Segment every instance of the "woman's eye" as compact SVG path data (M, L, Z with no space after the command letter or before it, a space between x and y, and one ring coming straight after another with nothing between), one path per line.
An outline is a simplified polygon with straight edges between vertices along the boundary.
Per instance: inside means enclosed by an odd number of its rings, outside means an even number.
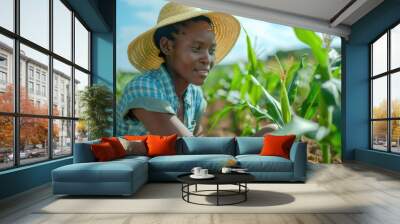
M201 50L200 47L192 47L192 51L195 52L199 52Z
M215 49L210 49L209 52L210 55L214 55L215 53Z

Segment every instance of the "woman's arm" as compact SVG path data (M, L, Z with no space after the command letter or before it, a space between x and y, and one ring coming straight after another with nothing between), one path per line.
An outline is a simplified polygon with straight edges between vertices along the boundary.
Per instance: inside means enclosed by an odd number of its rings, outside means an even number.
M176 115L165 113L153 112L138 108L135 108L130 111L136 118L142 122L145 127L151 134L160 135L171 135L176 133L179 136L184 137L189 136L189 137L193 136L193 132L192 134L179 119Z

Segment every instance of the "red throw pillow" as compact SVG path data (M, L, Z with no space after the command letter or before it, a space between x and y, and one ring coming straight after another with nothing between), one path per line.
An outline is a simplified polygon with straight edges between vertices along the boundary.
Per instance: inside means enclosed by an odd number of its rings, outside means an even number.
M103 137L101 140L101 142L106 142L110 143L110 144L114 150L115 154L116 154L117 158L125 157L126 156L126 152L123 146L120 142L117 137Z
M176 153L176 147L177 134L172 134L174 135L166 136L152 135L148 135L146 142L147 143L148 151L148 156L155 157L153 156L170 155L175 155Z
M109 142L104 142L97 144L93 144L91 145L91 149L97 161L107 161L112 160L117 158L117 157L114 150L112 146Z
M278 156L290 159L290 149L292 145L296 138L296 135L281 136L267 135L264 138L264 142L263 147L260 153L260 155L265 156Z

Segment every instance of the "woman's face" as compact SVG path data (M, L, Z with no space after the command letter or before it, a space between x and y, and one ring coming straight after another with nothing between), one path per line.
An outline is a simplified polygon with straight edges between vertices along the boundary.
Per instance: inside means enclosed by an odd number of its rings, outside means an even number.
M169 41L171 51L167 55L167 64L174 74L179 76L189 83L197 85L202 85L214 64L215 58L215 47L216 49L215 35L208 23L203 21L196 22L192 22L181 28L174 41Z

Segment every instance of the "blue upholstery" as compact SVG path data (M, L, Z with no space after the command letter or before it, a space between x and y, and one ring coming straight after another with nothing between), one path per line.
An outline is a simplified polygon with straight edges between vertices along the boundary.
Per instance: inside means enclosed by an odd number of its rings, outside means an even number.
M100 142L98 140L82 143L76 143L74 151L74 164L56 168L52 173L54 194L87 195L130 195L134 193L148 181L175 181L178 175L189 172L194 167L199 166L208 169L212 172L217 172L226 164L229 159L237 159L241 167L246 168L256 177L256 181L306 181L307 152L306 144L297 142L293 144L290 153L290 160L280 157L258 155L263 145L263 137L240 137L236 139L231 137L185 137L178 139L176 147L178 155L162 156L151 158L144 156L128 156L121 159L105 162L96 162L89 145Z
M177 154L195 155L196 154L218 154L235 155L235 138L231 137L182 137L177 143Z
M135 193L148 179L148 165L146 161L142 159L123 159L114 161L102 162L80 163L67 165L56 169L52 171L53 185L53 193L56 194L84 195L95 195L99 194L104 195L129 195Z
M236 148L236 155L254 154L258 154L260 153L263 146L263 137L237 137L236 140L237 141Z
M82 143L76 143L74 149L74 153L73 162L76 163L93 162L97 161L96 160L91 150L91 144L96 144L100 143L100 140L92 140L94 141L90 141Z
M240 167L249 169L248 170L248 171L253 172L292 172L293 170L293 162L285 158L276 156L266 156L254 155L248 154L250 155L240 155L236 156L237 161L238 160Z
M149 160L149 172L158 171L169 171L190 172L193 167L201 167L209 169L209 171L214 171L214 172L218 171L226 164L229 159L236 159L230 155L212 154L214 155L181 155L165 156L161 156L155 157Z
M294 165L293 170L293 179L296 181L305 181L306 179L307 159L307 147L306 143L296 142L292 145L290 153L290 158Z

